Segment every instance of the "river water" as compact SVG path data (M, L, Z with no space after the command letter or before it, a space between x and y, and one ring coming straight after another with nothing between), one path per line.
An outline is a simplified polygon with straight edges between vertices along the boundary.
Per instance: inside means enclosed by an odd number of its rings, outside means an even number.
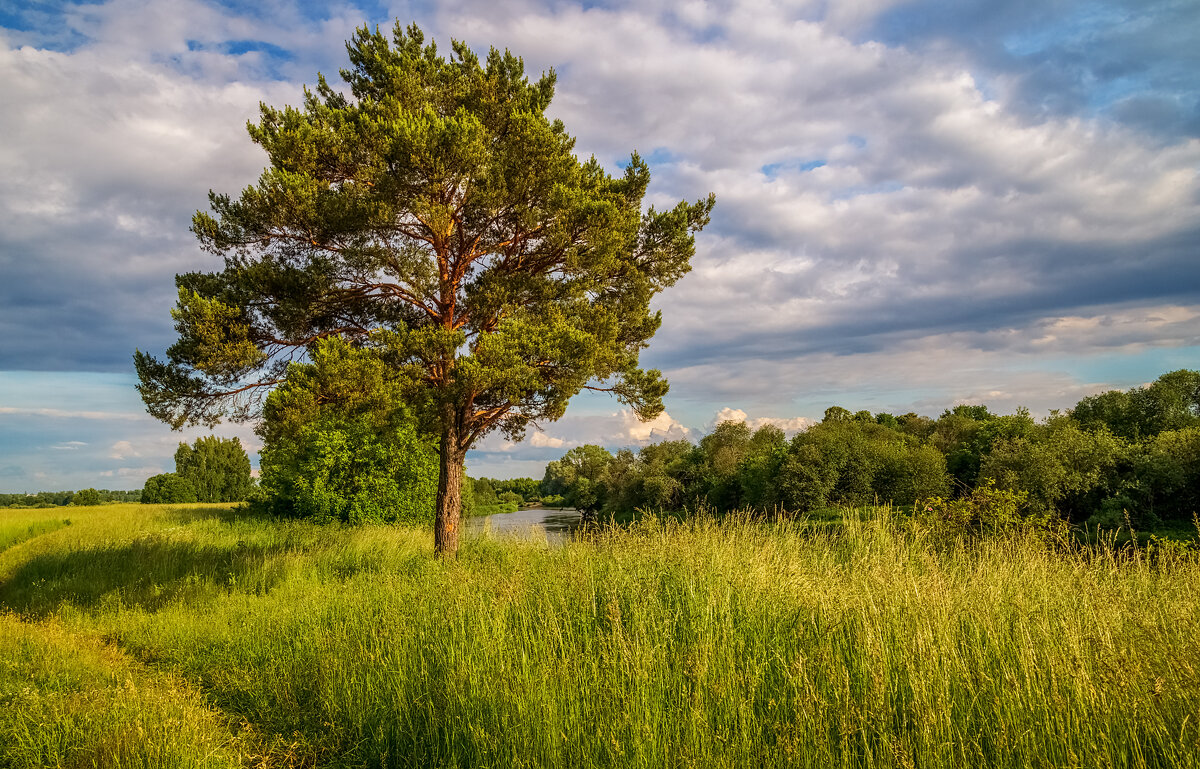
M466 531L484 532L494 535L544 538L551 543L561 543L570 539L573 532L581 523L580 513L576 510L568 508L561 509L531 508L513 512L466 519Z

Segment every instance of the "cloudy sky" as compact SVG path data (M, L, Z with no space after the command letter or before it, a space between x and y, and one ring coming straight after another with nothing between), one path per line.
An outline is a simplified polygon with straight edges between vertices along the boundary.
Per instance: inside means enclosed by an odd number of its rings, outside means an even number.
M146 416L133 386L133 349L160 354L172 341L173 274L221 267L196 247L187 225L209 190L235 192L257 177L265 158L244 132L259 103L297 104L304 85L345 65L344 43L356 25L416 21L443 45L453 36L484 52L490 44L520 54L533 74L553 67L559 87L550 111L611 171L635 149L651 162L655 204L717 193L714 221L698 240L693 272L658 300L666 321L642 361L665 371L672 384L664 417L644 425L603 396L579 396L564 419L516 445L491 436L468 460L472 475L540 475L545 461L582 442L631 447L666 436L699 436L721 417L799 428L831 406L935 415L952 403L983 402L1000 411L1069 407L1086 393L1147 383L1169 369L1200 368L1200 8L1196 0L724 0L719 2L474 0L344 3L219 0L111 0L94 3L0 0L0 491L138 486L152 473L170 470L179 435ZM248 426L220 429L257 446Z

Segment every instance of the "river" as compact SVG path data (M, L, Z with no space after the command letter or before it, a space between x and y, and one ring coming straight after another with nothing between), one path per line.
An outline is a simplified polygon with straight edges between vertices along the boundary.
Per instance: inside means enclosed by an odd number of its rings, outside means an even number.
M547 541L557 544L569 540L574 530L580 525L581 517L577 510L571 509L529 508L510 513L504 513L466 519L466 531L483 532L503 536L530 536L545 537Z

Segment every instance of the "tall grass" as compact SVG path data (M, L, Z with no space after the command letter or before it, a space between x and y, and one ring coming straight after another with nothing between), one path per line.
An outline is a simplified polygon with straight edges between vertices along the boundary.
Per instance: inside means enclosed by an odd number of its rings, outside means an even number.
M63 518L63 510L53 509L48 511L44 510L31 511L25 510L0 510L0 551L54 530L70 524L69 518Z
M191 766L210 754L247 765L376 767L975 766L1194 766L1200 764L1199 559L1194 551L1175 549L1158 554L1015 537L946 543L895 523L885 511L837 526L741 519L649 520L556 547L532 540L467 539L457 560L434 559L427 532L380 527L326 528L245 518L226 510L127 507L103 520L81 520L0 555L0 603L17 614L0 627L0 640L16 626L67 634L82 644L104 641L133 681L155 681L169 701L206 707ZM0 767L17 754L28 739L0 718ZM40 659L21 658L9 679L54 667L53 651ZM92 712L101 722L111 710L102 695ZM19 711L39 712L0 688Z

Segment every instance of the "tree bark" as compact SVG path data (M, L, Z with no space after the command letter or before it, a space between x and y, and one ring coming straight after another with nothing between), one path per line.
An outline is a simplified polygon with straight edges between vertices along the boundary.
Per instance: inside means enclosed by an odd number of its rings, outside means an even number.
M465 455L465 451L461 449L461 430L458 413L451 407L446 407L442 415L442 435L440 449L440 466L435 523L435 553L445 556L457 555L461 518L461 494Z

